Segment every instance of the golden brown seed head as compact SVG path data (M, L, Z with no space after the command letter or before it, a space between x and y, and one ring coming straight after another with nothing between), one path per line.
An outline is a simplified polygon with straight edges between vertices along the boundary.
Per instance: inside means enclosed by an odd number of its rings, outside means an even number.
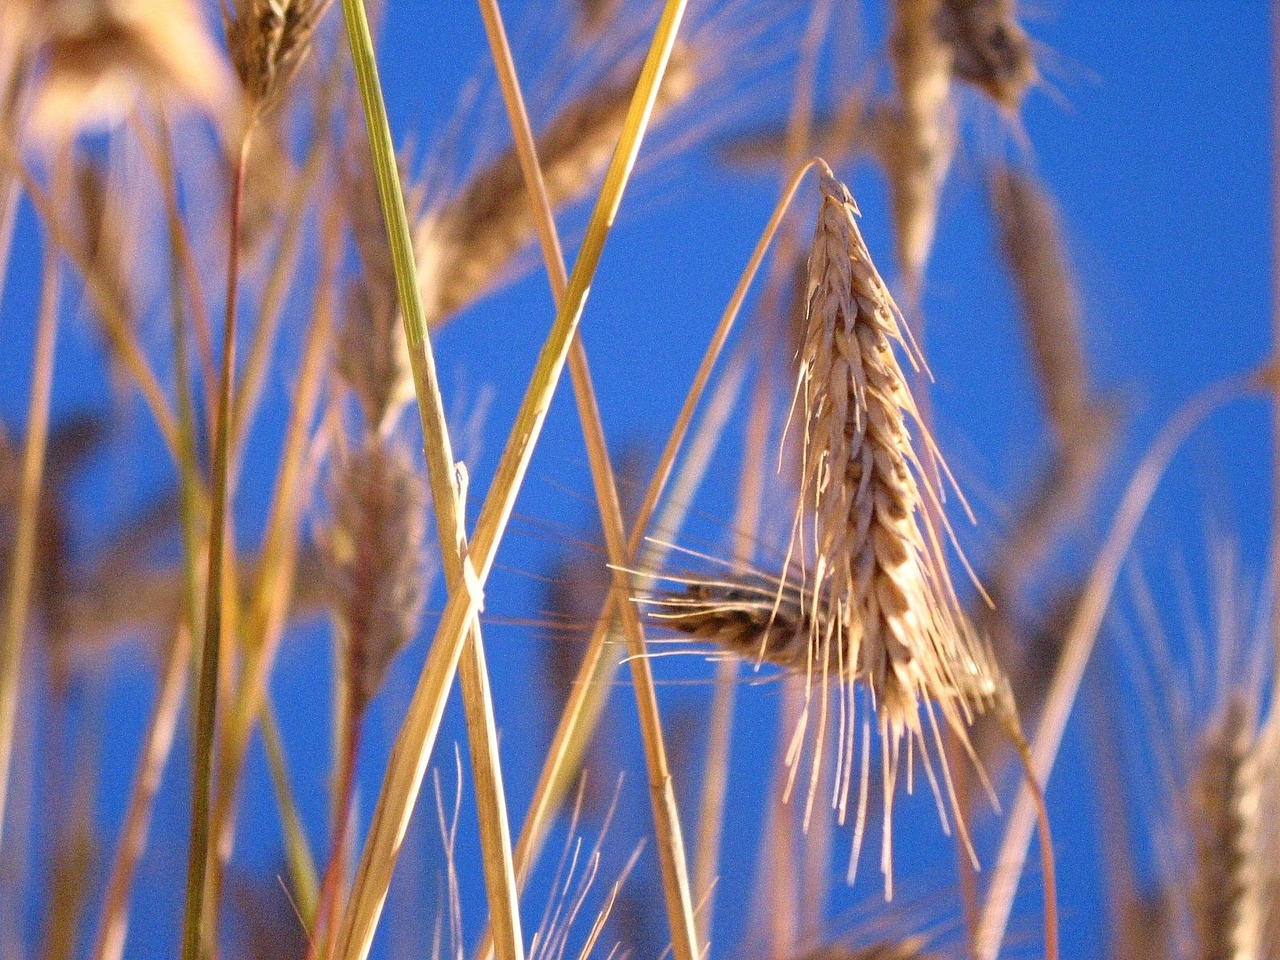
M226 64L207 30L197 6L189 0L56 0L41 6L39 14L31 19L41 64L34 94L31 121L33 132L43 139L61 139L91 128L115 124L123 118L143 91L188 103L218 115L227 108L231 89Z
M1256 883L1250 872L1254 862L1249 850L1256 836L1256 799L1250 761L1254 738L1254 721L1243 697L1233 697L1203 738L1190 791L1196 867L1192 887L1192 905L1198 957L1204 960L1234 960L1259 956L1259 919L1252 893Z
M950 102L953 50L938 34L941 0L896 0L890 47L898 98L898 114L878 142L889 179L899 265L914 295L918 295L936 230L941 192L955 148L956 138L954 112Z
M308 54L315 31L331 0L223 0L223 16L228 48L240 82L255 110L266 108L282 93Z
M416 243L424 303L430 323L439 324L495 287L516 256L535 238L536 230L531 200L513 147L472 177L457 197L425 218L417 228ZM634 70L599 85L561 110L537 139L537 151L550 204L555 212L583 198L602 174L618 141L638 76ZM690 49L680 45L674 51L655 104L654 116L657 120L687 98L696 83L696 62Z
M1039 78L1030 40L1017 20L1015 0L943 0L938 19L940 36L953 50L952 72L955 77L979 89L1000 107L1012 113L1019 109L1028 90Z
M332 606L339 629L354 711L358 715L375 696L393 659L415 634L424 601L422 567L425 491L407 456L397 446L375 440L362 449L350 452L335 465L331 494L332 522L323 542Z
M802 510L813 509L812 534L800 546L810 554L811 581L806 586L841 627L848 665L873 693L883 718L898 735L915 725L919 701L962 698L977 647L952 590L939 544L930 524L924 494L936 501L914 450L908 423L924 432L894 347L908 349L899 312L871 259L855 220L856 208L846 188L826 170L821 179L822 202L809 259L808 321L797 389L798 414L804 438L797 531L810 529Z

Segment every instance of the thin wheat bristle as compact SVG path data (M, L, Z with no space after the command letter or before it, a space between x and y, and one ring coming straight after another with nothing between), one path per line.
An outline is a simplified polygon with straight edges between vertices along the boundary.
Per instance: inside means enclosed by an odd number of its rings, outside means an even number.
M332 0L222 0L224 28L232 62L242 85L255 111L267 106L281 94L306 58L316 30Z
M425 488L405 453L394 444L375 441L340 458L335 466L331 494L332 523L323 540L332 603L352 691L355 716L374 698L393 659L415 634L424 601L422 578Z
M535 219L516 153L512 147L469 180L459 196L420 222L416 238L420 275L429 320L437 325L488 292L516 256L535 237ZM599 85L563 108L536 141L549 203L557 211L583 197L604 171L620 134L638 75L633 71ZM697 61L689 46L676 46L653 108L658 119L688 97L697 81Z
M41 139L60 139L87 129L114 125L123 119L143 91L187 102L219 115L227 107L231 84L225 62L208 32L197 6L187 0L96 0L90 3L58 0L39 6L27 26L36 33L42 66L34 92L31 119L32 132Z
M890 181L891 201L899 265L914 294L918 295L936 231L942 189L956 145L955 116L949 97L954 51L939 35L941 0L895 0L890 50L899 105L896 120L881 140L882 158Z
M1189 789L1196 865L1191 897L1198 960L1254 960L1260 953L1257 907L1253 897L1251 844L1255 835L1256 797L1249 759L1253 743L1253 719L1243 697L1234 697L1227 703L1220 719L1203 737L1198 766Z
M939 15L939 35L953 50L952 75L978 89L1004 110L1017 112L1029 88L1035 84L1039 77L1030 40L1018 21L1016 0L943 0Z

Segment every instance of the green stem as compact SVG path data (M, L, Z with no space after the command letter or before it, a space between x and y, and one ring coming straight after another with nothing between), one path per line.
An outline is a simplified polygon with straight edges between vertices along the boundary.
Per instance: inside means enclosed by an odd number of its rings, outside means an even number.
M236 317L239 281L239 252L245 175L253 130L252 125L244 131L233 176L222 358L214 441L204 639L199 676L187 887L182 939L182 960L197 960L201 957L203 917L210 916L210 948L216 936L216 907L206 910L206 887L210 829L210 803L213 741L215 734L222 632L223 574L227 516L230 419L235 360Z

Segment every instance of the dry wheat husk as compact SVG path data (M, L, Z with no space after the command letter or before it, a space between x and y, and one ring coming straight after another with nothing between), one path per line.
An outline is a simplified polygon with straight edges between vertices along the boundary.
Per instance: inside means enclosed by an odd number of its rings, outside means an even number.
M1017 113L1030 87L1039 79L1031 41L1017 20L1017 0L942 0L938 22L940 36L953 50L952 72L954 77L975 87L987 96L999 107L1011 113Z
M53 0L44 4L29 0L28 28L36 33L41 66L34 90L30 123L33 134L43 140L58 140L85 130L115 125L126 115L143 92L192 105L221 118L230 107L231 83L225 59L210 36L197 5L188 0Z
M820 163L821 205L808 263L807 319L791 423L801 447L798 502L787 561L779 578L733 570L716 577L684 579L684 589L643 598L668 625L759 663L769 662L807 679L806 703L819 690L810 783L816 783L829 711L839 726L835 805L843 818L853 780L855 685L865 688L874 707L882 748L885 817L881 864L891 894L891 807L904 748L919 755L943 810L942 790L930 757L936 753L958 825L963 832L935 710L965 745L972 718L995 706L1013 723L1007 682L961 610L946 569L942 543L931 516L940 514L940 500L922 469L911 431L930 444L894 350L900 349L915 363L921 362L900 314L869 255L855 221L856 208L846 188ZM855 865L867 806L865 738L854 850ZM809 728L810 708L805 705L787 762L794 764ZM827 681L837 684L838 704L828 705Z
M517 255L535 238L535 225L531 203L515 150L511 147L473 177L455 198L420 221L415 236L420 280L428 319L433 325L442 322L491 290ZM585 196L602 174L618 140L639 74L630 70L600 84L562 109L537 139L537 151L551 208L559 210ZM691 48L680 44L674 50L654 106L655 121L689 97L697 81L697 60Z
M919 294L937 226L942 188L951 164L957 140L954 109L950 97L954 50L938 33L942 0L895 0L890 50L898 99L897 116L880 141L883 161L889 180L899 266L914 296Z
M350 688L352 715L359 718L378 691L394 658L415 635L425 598L422 572L426 490L403 449L385 438L371 438L369 443L341 455L334 466L330 499L333 519L322 540L330 598Z
M1259 900L1254 894L1255 880L1250 874L1254 858L1250 849L1257 835L1256 822L1257 803L1255 774L1251 768L1255 720L1247 703L1238 696L1228 700L1216 721L1206 730L1199 745L1198 762L1189 788L1195 867L1191 888L1193 926L1200 960L1253 960L1260 955Z
M224 27L231 59L242 86L254 110L259 111L273 104L286 88L309 53L316 29L332 0L222 0Z
M918 363L900 315L867 250L855 220L856 208L846 188L827 171L821 179L822 203L809 260L808 327L802 352L795 417L804 437L797 531L807 510L813 512L809 588L818 605L834 612L843 632L847 667L867 684L894 739L916 726L920 701L951 697L969 686L966 675L976 657L976 643L956 599L929 512L939 499L920 465L908 425L929 441L895 353L895 345Z

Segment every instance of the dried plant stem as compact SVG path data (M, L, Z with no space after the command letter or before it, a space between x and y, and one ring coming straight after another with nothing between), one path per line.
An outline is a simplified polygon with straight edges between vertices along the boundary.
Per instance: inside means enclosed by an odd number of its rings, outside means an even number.
M59 217L49 197L17 158L7 155L5 147L0 146L0 161L14 165L27 197L47 232L52 246L64 253L82 276L85 286L99 313L111 344L135 381L156 422L157 427L171 455L176 456L178 444L176 420L157 377L121 307L70 228Z
M363 3L358 0L344 0L343 8L365 112L380 200L387 225L424 439L424 451L435 510L444 569L451 600L480 589L467 552L462 506L464 494L454 474L454 462L416 273L411 236ZM498 752L496 728L479 624L473 612L467 619L462 662L463 693L477 794L485 875L501 960L523 960L524 952L510 846L510 836ZM341 930L335 925L336 943L346 956L351 947L346 920L355 914L348 908ZM366 954L386 886L378 893L360 955ZM358 875L351 906L369 908L372 904L358 900L368 860L366 855ZM394 855L386 866L386 883L394 863Z
M311 137L300 172L293 182L275 255L260 298L253 336L247 351L233 413L233 448L242 459L245 439L260 401L285 302L297 269L308 210L307 200L313 197L329 151L328 125L331 105L343 75L340 60L334 64L319 91Z
M564 795L575 767L593 731L602 706L595 701L608 695L608 669L601 669L605 643L620 599L611 591L602 609L546 759L514 854L518 880L523 884L543 844L550 821ZM640 507L627 545L628 555L634 558L667 482L695 412L752 283L785 214L811 164L807 164L796 173L779 200L757 244L704 355L653 474ZM664 515L657 526L664 535L670 535L676 525ZM643 568L655 566L647 556ZM717 436L723 426L723 421L712 433ZM696 459L688 467L706 463ZM687 499L674 502L686 505Z
M461 503L463 494L454 476L453 458L412 256L412 244L387 123L362 4L343 2L365 108L381 203L386 217L424 437L425 454L435 507L445 574L451 595L472 589L475 574L467 558ZM478 620L472 619L462 661L463 694L477 791L485 873L491 909L497 927L502 960L523 960L524 952L511 858L509 830L498 754L497 733ZM341 932L335 923L335 948Z
M556 387L596 269L642 141L685 8L685 0L668 0L644 65L637 89L569 283L567 295L539 358L479 518L466 563L465 589L451 593L393 750L339 935L338 956L348 960L363 960L368 954L394 866L436 737L447 696L462 648L481 603L483 582L488 575ZM361 0L342 0L367 118L373 143L382 142L383 161L375 163L385 215L398 217L399 242L393 244L402 304L417 297L409 235L402 201L396 211L383 181L398 181L376 73L371 39ZM419 303L415 329L409 329L410 312L404 311L416 387L422 387L425 331Z
M15 229L20 191L17 180L7 173L0 173L0 302L2 302L7 281L12 242Z
M736 537L734 561L741 564L749 563L759 529L771 420L774 362L778 338L775 321L781 288L793 257L795 230L792 221L785 221L771 262L757 317L763 333L750 411L746 423L746 447L741 465L735 522ZM717 877L732 746L732 728L738 678L737 658L727 658L718 665L709 722L709 734L704 763L695 867L695 890L707 900L699 915L699 932L703 942L710 941L716 902L714 883ZM786 189L785 173L800 166L812 138L816 80L820 54L830 26L832 0L817 0L811 7L801 50L801 60L796 74L786 132L782 188ZM772 910L768 915L777 923L786 910ZM777 805L770 805L771 817L777 812ZM785 875L793 879L797 876L790 870Z
M271 703L265 702L261 711L260 722L264 746L284 833L285 852L297 907L304 924L311 924L316 914L318 898L318 885L316 865L292 793L282 739Z
M104 895L102 912L92 956L94 960L120 960L123 954L128 928L130 898L137 867L146 846L155 798L174 742L177 724L185 694L191 645L188 626L184 623L176 632L162 677L153 714L147 730Z
M515 854L518 881L522 888L541 851L552 816L568 794L612 688L612 680L621 664L621 654L605 643L614 631L616 599L611 594L601 610L545 760ZM666 537L675 536L682 524L695 490L699 487L740 392L746 369L745 353L735 354L708 404L708 411L691 441L673 485L673 494L654 526ZM639 569L660 569L668 548L651 543L639 562ZM488 956L483 944L477 955Z
M141 121L136 124L139 140L160 181L172 261L171 270L177 271L185 285L200 353L202 377L207 390L212 390L216 375L212 353L211 329L199 272L187 229L181 215L177 193L177 181L172 142L162 108L158 106L156 112L157 131L153 134ZM174 299L175 319L179 316L180 300ZM181 290L176 290L173 296L180 298ZM211 432L213 424L211 419L209 425Z
M57 254L52 244L46 248L42 295L37 323L31 391L22 463L15 538L9 583L5 585L7 597L3 644L0 648L0 839L2 843L16 723L21 674L36 559L38 518L48 437L53 369L56 346L60 289Z
M292 601L304 499L302 492L312 488L307 461L308 441L321 396L325 366L330 347L334 313L333 290L340 249L338 203L329 206L322 241L321 265L314 307L296 380L296 393L286 429L256 580L247 611L244 644L247 658L231 708L219 764L218 786L213 817L216 857L212 869L214 890L220 890L222 872L231 855L236 827L235 808L251 733L267 702L267 685Z
M701 955L690 893L682 832L662 732L660 714L643 631L636 608L624 602L618 610L628 647L647 766L673 953L676 960L699 960ZM568 280L548 194L536 153L536 147L496 0L480 0L480 6L516 142L517 154L527 188L534 199L535 220L557 309L564 301ZM569 352L570 374L587 450L615 591L625 597L631 588L626 570L630 557L618 493L582 337L575 333Z
M1214 384L1183 404L1163 427L1135 470L1092 568L1074 616L1063 642L1063 651L1048 692L1031 751L1031 775L1024 780L1008 820L976 934L977 956L983 960L995 960L999 952L1037 818L1035 791L1048 782L1069 716L1123 561L1145 511L1170 460L1193 430L1218 407L1252 390L1274 388L1276 379L1274 368Z
M227 524L229 458L231 403L235 362L236 317L239 283L239 246L245 175L253 132L250 126L242 135L231 186L227 280L221 368L217 402L216 431L213 444L212 477L204 639L201 652L195 724L196 733L186 899L182 940L182 960L198 960L204 951L202 941L203 917L215 915L207 897L213 748L215 734L223 626L223 578Z

